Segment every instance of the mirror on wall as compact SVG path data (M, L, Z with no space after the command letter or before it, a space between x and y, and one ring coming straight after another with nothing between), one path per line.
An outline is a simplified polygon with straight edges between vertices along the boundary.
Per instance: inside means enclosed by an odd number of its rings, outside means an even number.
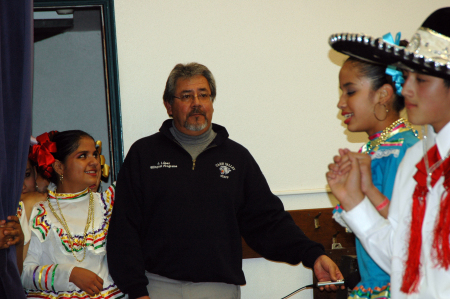
M113 8L113 0L89 1L56 1L34 0L34 23L35 29L34 40L34 69L33 112L32 135L37 136L44 132L55 130L60 131L78 129L85 131L93 136L95 140L102 140L102 153L105 157L106 162L111 168L107 185L116 180L118 171L123 161L123 150L118 79L117 58Z

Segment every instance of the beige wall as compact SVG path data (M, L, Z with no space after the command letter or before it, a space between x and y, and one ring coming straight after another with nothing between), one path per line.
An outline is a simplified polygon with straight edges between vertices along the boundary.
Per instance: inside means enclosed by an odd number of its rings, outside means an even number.
M162 94L167 76L175 64L195 61L207 65L215 76L218 88L213 121L225 126L233 139L248 148L260 165L273 191L281 197L287 209L321 208L334 206L325 191L326 182L324 174L331 159L340 146L356 150L367 137L363 134L348 134L336 105L339 96L338 71L345 57L329 49L328 38L333 32L363 32L378 37L388 32L401 31L403 38L409 39L429 14L437 8L448 5L448 1L439 0L427 1L420 0L374 1L348 0L307 1L293 0L272 1L227 0L189 1L169 0L163 1L115 0L124 144L126 154L133 141L156 132L167 115L162 104ZM257 259L243 261L248 284L242 288L242 298L281 298L298 288L311 282L311 272L302 266L296 267ZM306 290L292 298L312 298L312 290Z

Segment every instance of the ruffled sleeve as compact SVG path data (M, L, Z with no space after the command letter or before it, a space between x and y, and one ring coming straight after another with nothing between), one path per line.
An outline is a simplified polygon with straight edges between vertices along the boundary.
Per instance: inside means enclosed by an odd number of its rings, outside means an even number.
M19 201L19 206L17 210L17 216L19 219L22 231L23 231L24 237L24 245L26 245L30 240L31 236L31 232L30 228L29 223L26 216L25 207L23 201Z
M48 238L52 228L51 224L47 218L47 210L44 203L38 203L33 208L30 219L30 227L33 233L31 235L30 244L26 258L24 262L22 275L21 277L23 286L27 289L43 290L47 290L56 292L66 290L74 289L75 287L69 280L71 272L75 266L71 264L40 264L40 261L43 255L48 256L52 255L48 252L44 252L43 248L43 244Z
M51 228L51 224L49 222L47 218L47 211L45 207L44 203L37 203L33 208L33 210L30 217L30 227L31 229L42 243L46 239L47 238Z
M333 212L333 219L337 222L342 226L346 228L347 228L348 232L351 232L351 230L350 228L342 217L342 214L343 210L339 203L334 209Z
M116 183L115 182L108 187L104 192L100 194L101 196L101 200L104 206L106 212L107 212L110 218L112 211L112 209L114 204L115 194Z
M101 228L95 231L93 239L93 245L88 240L87 244L88 246L88 250L93 250L98 254L106 249L106 237L108 233L111 216L114 203L115 191L115 182L103 192L97 194L100 198L100 203L103 209L103 218Z

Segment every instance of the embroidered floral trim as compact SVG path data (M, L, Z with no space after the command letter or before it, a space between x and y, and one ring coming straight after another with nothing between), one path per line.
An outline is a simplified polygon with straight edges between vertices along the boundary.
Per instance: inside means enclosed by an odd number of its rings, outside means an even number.
M353 298L358 299L362 298L379 299L389 299L390 297L390 283L388 283L388 284L382 287L376 287L373 289L370 288L366 289L361 285L354 288L348 298Z
M399 133L409 131L413 131L408 122L407 126L404 121L395 126L392 130L383 137L384 131L381 131L369 136L369 142L365 144L360 148L359 152L372 154L384 146L402 145L404 140L403 138L399 138L396 140L391 139ZM397 121L395 122L401 121L402 118ZM380 139L383 138L383 140ZM413 132L415 135L414 131Z
M400 147L402 146L404 142L404 138L397 138L399 139L395 139L388 141L387 141L380 145L380 147L391 147L393 146Z
M96 295L92 297L85 292L80 290L70 291L57 292L36 290L26 290L27 298L37 298L60 299L116 299L125 298L125 294L122 293L115 284L113 284L104 288L101 293Z
M94 234L91 232L88 233L86 237L86 245L87 249L93 249L94 251L105 246L106 244L106 232L110 224L105 225L103 222L101 229L95 230ZM74 248L71 248L69 239L63 228L54 228L57 234L60 239L62 244L67 252L71 253L72 251L79 252L83 250L82 242L81 241L84 236L80 235L73 235L73 244Z
M57 193L58 195L58 199L61 200L69 200L78 199L84 196L89 193L89 189L87 187L86 189L82 191L77 193L65 194ZM48 190L48 194L50 198L55 199L56 199L55 192L52 190Z
M17 213L16 214L19 219L21 218L24 208L24 205L22 201L19 201L19 205L17 209Z
M37 210L37 214L32 220L32 229L36 230L40 233L41 237L41 241L45 240L47 237L50 230L51 226L47 219L47 212L45 208L44 203L40 203L34 208Z
M100 198L100 202L99 202L103 209L103 213L101 225L96 228L94 232L89 231L87 236L86 245L88 250L92 250L96 252L100 252L99 249L103 252L106 244L106 238L109 227L109 222L111 217L114 200L115 184L112 184L104 193L97 194ZM74 248L71 248L70 242L67 234L63 228L57 227L51 223L48 218L48 214L46 209L44 203L40 203L37 207L37 214L33 219L32 224L32 228L38 231L41 236L41 243L47 238L49 231L53 230L59 238L63 247L66 252L71 253L73 251L78 252L82 250L81 241L84 236L82 235L73 235L73 241ZM63 198L64 199L70 199L81 198L77 194L75 197ZM81 196L87 196L88 193L85 193Z

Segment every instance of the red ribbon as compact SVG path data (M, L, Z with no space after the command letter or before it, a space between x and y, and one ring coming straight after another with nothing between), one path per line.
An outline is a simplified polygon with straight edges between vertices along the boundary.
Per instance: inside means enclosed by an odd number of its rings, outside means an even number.
M53 171L52 164L55 160L55 159L51 153L57 152L56 143L51 141L48 133L43 133L36 138L38 144L32 146L31 151L28 156L30 160L34 161L43 172L43 175L48 178L50 178ZM49 133L55 132L57 131L53 131Z
M409 294L417 292L420 280L420 268L421 264L420 260L422 243L422 228L426 207L426 201L428 190L426 181L427 175L424 158L416 165L417 171L414 177L417 183L413 196L412 217L408 253L408 257L401 287L401 291ZM431 176L431 186L433 187L443 174L445 179L443 184L446 190L442 195L438 222L435 227L434 232L432 257L437 265L448 270L450 263L450 248L449 244L450 224L450 194L448 191L450 184L450 158L447 158L441 165L434 170ZM428 151L427 156L430 167L442 159L436 145Z

